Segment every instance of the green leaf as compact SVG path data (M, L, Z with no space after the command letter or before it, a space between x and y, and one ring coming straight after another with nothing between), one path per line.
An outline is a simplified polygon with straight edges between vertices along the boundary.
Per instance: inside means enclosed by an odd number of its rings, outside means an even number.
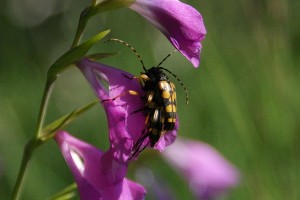
M56 120L48 125L44 128L43 129L41 135L39 139L44 142L50 139L55 136L56 131L63 128L68 124L75 120L76 119L81 115L87 111L95 105L98 104L98 100L97 100L90 103L83 107L79 108L68 114Z
M95 11L94 9L93 14L96 14L103 11L107 11L109 10L116 9L124 7L128 7L136 1L134 0L101 0L95 7Z
M99 53L87 55L86 58L87 58L94 61L97 60L98 60L108 57L117 55L119 52L113 52L111 53Z
M78 188L77 187L76 183L74 183L65 188L61 191L57 193L48 199L49 200L67 200L71 199L77 195L77 191L74 191Z
M106 30L94 36L87 41L78 46L75 47L71 49L59 58L50 68L48 74L48 78L50 81L54 81L57 77L60 74L64 71L71 65L80 59L85 56L89 49L106 36L110 31L111 30Z

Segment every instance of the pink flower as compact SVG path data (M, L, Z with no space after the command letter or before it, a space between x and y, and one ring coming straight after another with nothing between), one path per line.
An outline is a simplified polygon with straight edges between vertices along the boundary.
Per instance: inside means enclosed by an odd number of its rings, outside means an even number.
M109 130L110 148L115 160L120 164L127 163L132 154L132 150L133 146L141 136L145 127L146 116L141 112L131 113L133 112L142 109L144 106L141 98L144 94L140 84L137 79L133 78L133 75L121 70L99 63L93 62L87 59L83 59L77 64L95 92L100 101L119 97L114 100L106 101L102 103L107 115ZM177 129L176 129L165 134L155 146L154 149L162 150L175 140ZM128 91L134 91L138 93L138 95L129 94ZM106 88L104 82L108 83L108 88ZM148 138L143 142L147 145Z
M204 200L208 200L215 199L227 190L237 185L238 181L238 173L234 166L233 166L227 161L213 148L207 144L204 143L177 138L176 142L164 151L163 154L164 158L175 168L182 174L189 183L191 189L197 198Z
M128 8L130 8L138 13L155 25L169 40L173 45L179 51L195 66L193 67L198 67L200 62L200 58L199 58L202 46L201 42L204 40L206 33L206 29L204 25L203 19L201 15L197 10L192 7L177 0L137 0Z
M66 161L74 177L77 184L81 200L96 200L100 199L105 200L135 200L144 199L145 195L145 191L143 187L125 178L127 168L127 164L120 164L115 161L111 150L104 153L96 148L78 139L73 137L66 132L62 131L58 131L55 138Z

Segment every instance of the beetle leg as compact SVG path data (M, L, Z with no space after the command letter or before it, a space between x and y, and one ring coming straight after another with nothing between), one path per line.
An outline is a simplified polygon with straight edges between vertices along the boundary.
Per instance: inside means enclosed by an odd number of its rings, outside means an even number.
M138 156L148 145L150 142L149 140L146 145L142 146L144 147L140 149L140 148L142 144L142 141L140 144L138 147L137 149L136 147L136 149L129 159L130 160L134 157Z
M132 149L132 153L133 152L130 158L129 159L129 160L138 155L147 147L150 141L148 141L146 145L141 148L142 145L144 141L148 136L149 138L149 130L145 130L148 128L144 128L142 133L138 140L137 141L134 145ZM145 123L145 127L148 123L149 119L149 115L147 115L146 118Z
M137 77L135 76L131 76L131 77L126 74L123 74L125 77L131 80L136 80L141 84L142 84L144 80L141 76Z
M111 99L105 99L100 102L103 103L107 101L114 101L116 99L128 94L133 95L139 95L139 93L133 90L130 90L123 92L120 94Z

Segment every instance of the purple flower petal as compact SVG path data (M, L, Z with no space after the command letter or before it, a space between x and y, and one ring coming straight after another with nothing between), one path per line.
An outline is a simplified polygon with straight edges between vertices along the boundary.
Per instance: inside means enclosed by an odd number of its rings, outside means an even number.
M176 198L175 197L175 193L170 186L170 182L168 179L164 179L157 174L154 173L151 169L145 168L140 168L136 171L135 175L137 180L144 185L147 189L147 194L152 197L150 198L153 199L163 200L167 200L178 199Z
M121 70L102 64L83 59L77 64L79 68L83 73L91 85L100 101L115 98L121 94L125 94L113 100L103 102L102 104L106 112L108 120L110 145L111 150L117 162L121 163L126 163L131 156L131 151L134 144L140 137L145 127L145 122L146 118L142 112L138 112L132 115L132 112L142 109L144 106L143 102L141 98L144 94L140 84L136 78L132 79L133 75ZM162 151L166 146L170 144L175 140L177 129L165 134L157 144L155 148ZM138 93L138 95L127 94L130 90ZM104 82L107 82L109 88L105 88ZM147 144L148 139L146 139L144 144Z
M192 190L197 197L202 200L216 199L217 196L219 196L228 189L237 185L238 181L238 173L234 166L233 166L227 161L213 148L207 144L199 142L194 141L184 140L177 138L176 142L164 151L163 155L170 164L175 168L181 173L189 183Z
M66 132L60 131L56 134L55 138L68 165L71 170L79 189L80 199L85 200L96 200L100 199L105 200L118 200L125 199L123 200L131 199L133 200L144 199L145 195L145 191L143 187L125 178L124 179L127 169L127 165L122 165L114 161L111 151L104 153L92 146L71 136Z
M198 67L200 62L200 54L202 46L201 41L204 40L206 33L206 29L204 25L203 19L201 15L197 10L192 7L177 0L137 0L128 8L130 8L138 13L155 25L169 40L173 45L179 51L195 66L193 67Z

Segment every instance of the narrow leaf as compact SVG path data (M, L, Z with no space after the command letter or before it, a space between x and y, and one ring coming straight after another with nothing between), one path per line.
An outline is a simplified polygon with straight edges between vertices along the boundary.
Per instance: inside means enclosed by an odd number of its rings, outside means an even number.
M118 52L114 52L110 53L99 53L87 55L86 58L87 58L94 61L97 60L98 60L108 57L114 56L118 54Z
M101 12L124 7L128 7L136 1L134 0L102 0L97 4L93 13L94 14L100 13Z
M68 186L59 192L55 194L47 200L66 200L71 199L77 195L77 191L74 191L78 188L77 187L76 183L72 183L72 184Z
M79 108L68 114L56 120L48 125L44 128L43 127L42 133L40 139L41 140L45 142L47 140L51 138L55 135L56 131L63 128L68 124L75 120L76 119L81 115L87 111L95 105L98 104L98 100L97 100L90 103L83 107Z
M110 31L111 30L106 30L94 36L87 41L78 46L75 47L71 49L63 55L51 66L49 70L48 75L51 79L50 80L54 79L55 80L59 74L60 74L67 68L72 64L79 60L80 59L85 56L89 49L99 41L105 37Z

